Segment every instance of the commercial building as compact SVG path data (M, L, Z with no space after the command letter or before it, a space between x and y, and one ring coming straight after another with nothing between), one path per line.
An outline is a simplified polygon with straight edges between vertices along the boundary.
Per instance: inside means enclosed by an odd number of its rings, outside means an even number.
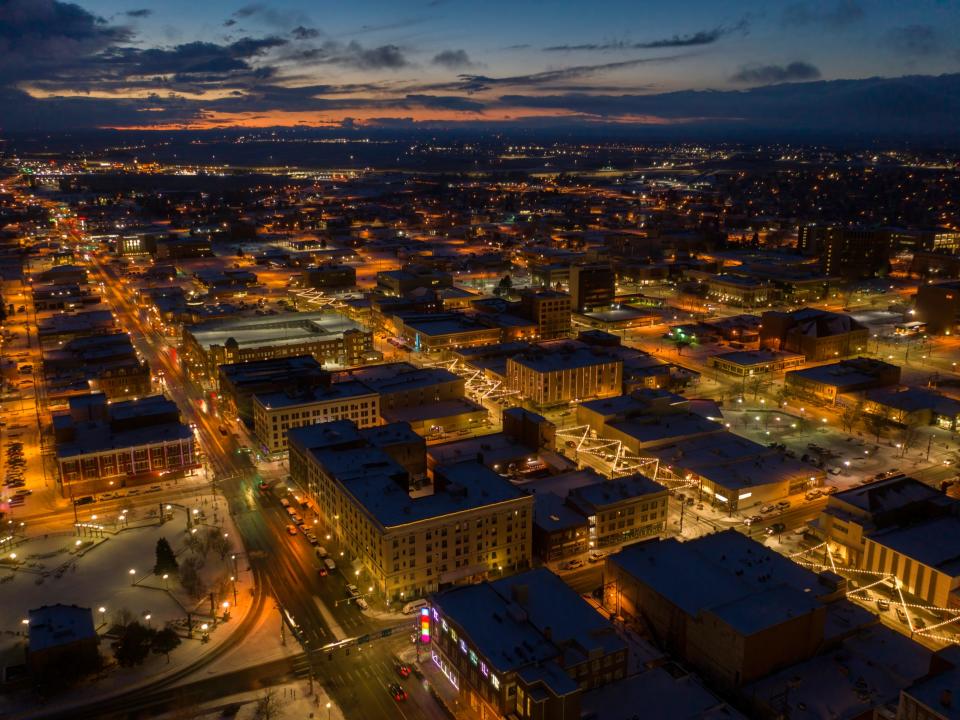
M402 296L418 288L432 288L436 289L453 286L452 277L449 273L436 269L408 264L399 270L385 271L377 273L377 288L383 292L397 296Z
M796 397L827 404L836 404L840 395L865 391L873 389L899 385L901 371L900 367L872 358L858 357L852 359L804 369L788 371L785 375L785 390Z
M111 310L89 310L71 314L55 314L39 320L37 326L37 334L42 344L63 343L73 338L107 334L116 330L116 322Z
M916 303L916 320L926 323L927 332L931 334L951 334L955 332L957 325L960 320L960 280L931 284L921 284L917 290Z
M870 331L867 327L846 315L808 308L789 313L774 311L763 312L760 336L760 348L803 355L809 363L849 356L866 350Z
M399 313L392 317L396 334L400 337L417 352L438 352L463 347L492 344L499 342L501 337L501 328L494 326L484 325L460 313L415 314Z
M44 350L44 371L51 390L70 383L78 383L95 392L102 392L111 400L128 397L142 397L150 394L152 385L149 364L139 357L127 333L109 334L75 338L56 348Z
M574 341L553 341L534 345L531 349L506 359L506 375L508 387L520 393L520 397L540 407L556 405L574 400L618 395L622 391L623 373L623 361L602 348L593 348Z
M714 685L729 691L810 658L861 626L875 622L869 613L857 609L844 598L842 579L829 573L816 574L733 529L682 542L672 539L631 544L606 560L603 579L606 606L629 621L638 623L673 657L703 674Z
M552 290L542 289L537 290L531 289L522 291L520 295L520 314L525 318L532 321L536 324L536 331L539 338L545 340L568 337L570 333L571 319L571 299L568 294Z
M459 583L468 583L528 568L531 559L533 498L490 469L472 459L434 467L430 479L425 474L425 441L401 422L360 431L350 420L299 427L289 431L291 479L314 501L323 522L360 575L360 586L369 585L389 599L410 599Z
M71 397L68 412L53 415L55 456L59 471L60 490L64 496L73 497L156 481L163 477L178 477L199 467L193 430L181 422L177 405L161 395L109 404L104 394Z
M296 391L256 393L253 398L254 432L265 452L271 454L287 451L287 430L303 426L344 419L353 421L360 429L380 424L379 395L362 383L350 380L313 388Z
M320 363L344 366L357 365L376 359L377 355L373 350L371 334L356 323L338 314L318 312L314 313L292 313L210 321L184 328L182 340L182 364L191 380L198 383L211 384L217 380L219 365L274 359L310 354Z
M510 577L467 587L457 587L432 595L426 616L429 620L429 650L431 659L480 718L512 717L527 720L558 720L581 717L581 696L587 691L604 686L626 677L628 670L628 647L605 616L599 613L551 571L541 568Z
M588 468L535 479L523 483L522 488L533 493L535 498L534 550L545 562L578 554L592 548L602 548L660 535L665 530L669 494L667 488L640 473L608 480Z
M915 523L881 530L866 535L861 566L868 572L896 577L901 588L930 606L941 608L960 608L960 517L952 515L921 520Z
M328 386L331 381L331 373L324 370L319 362L311 355L298 355L273 359L220 365L218 371L218 383L221 411L228 416L236 418L249 426L253 427L253 396L258 393L299 391Z
M581 313L603 307L608 307L613 303L615 295L615 274L612 265L601 263L579 264L570 267L570 286L571 308L573 312Z
M739 377L749 377L781 372L802 366L804 362L804 357L798 354L768 350L756 351L734 351L711 356L708 361L710 366L722 372Z
M724 273L710 276L706 282L708 299L715 302L740 307L759 307L766 306L774 300L778 294L775 288L771 282L751 277Z
M687 483L690 494L720 510L731 514L752 507L780 501L822 485L826 476L825 471L789 457L781 449L764 446L725 430L694 439L683 440L645 452L660 460L659 476Z
M341 289L352 288L356 286L356 269L350 266L332 263L306 268L302 274L302 287L317 289Z
M960 402L931 389L920 387L885 387L866 391L863 395L862 412L869 415L876 415L893 424L908 427L914 427L935 424L946 429L956 429L960 416Z
M957 505L956 501L920 481L902 475L873 482L828 496L826 505L814 523L814 530L829 546L832 553L844 563L859 568L864 567L866 538L877 531L904 526L926 519L944 517Z

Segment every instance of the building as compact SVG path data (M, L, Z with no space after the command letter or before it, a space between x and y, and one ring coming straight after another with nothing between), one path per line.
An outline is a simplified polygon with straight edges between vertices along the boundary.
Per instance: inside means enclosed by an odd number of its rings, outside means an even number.
M886 575L897 578L897 586L925 604L937 608L960 608L960 519L954 509L952 514L920 520L914 523L884 529L866 534L861 564L862 569L872 574Z
M64 496L75 498L79 496L181 476L199 467L194 432L180 421L179 410L174 402L160 395L109 404L104 393L70 397L68 412L53 415L55 456L59 471L60 490Z
M869 415L876 415L893 424L908 427L914 427L934 424L947 429L956 429L960 416L960 402L931 389L920 387L884 387L864 392L863 398L862 412Z
M659 477L669 478L687 484L688 495L729 513L744 512L749 508L777 502L821 486L827 476L824 471L788 456L778 448L765 446L724 430L694 439L688 439L647 451L647 455L659 458Z
M299 427L289 431L290 470L292 481L313 500L324 524L335 534L338 546L343 548L363 587L368 585L388 599L411 599L459 583L467 583L528 568L531 559L533 498L475 459L435 466L429 479L425 474L425 441L401 423L360 430L350 420Z
M719 371L742 378L782 372L802 366L804 362L804 357L798 354L768 350L759 350L755 351L736 351L723 353L709 357L709 365Z
M316 266L307 267L302 274L302 287L317 289L341 289L352 288L356 286L356 269L350 266L332 263Z
M941 517L949 513L957 503L932 487L912 478L903 475L873 482L828 496L826 505L814 523L814 529L819 537L828 543L832 553L843 562L857 568L863 567L866 538L873 533L887 528L904 526L924 519Z
M918 289L916 299L916 320L926 323L927 332L931 334L951 334L955 332L960 316L960 281L952 281L932 284L921 284Z
M571 299L568 294L552 290L542 289L530 289L520 292L520 315L536 324L536 331L539 338L545 340L569 337L571 324Z
M377 357L373 350L372 334L356 323L336 313L318 312L314 313L292 313L210 321L184 328L182 340L182 363L190 379L201 384L212 384L217 380L219 365L274 359L304 355L311 355L322 364L349 366L368 362Z
M510 389L519 392L520 397L539 407L551 406L583 399L618 395L622 391L623 373L623 361L602 348L595 348L573 341L554 341L537 344L526 351L506 359L506 374L507 384Z
M602 548L661 535L665 530L669 494L667 488L641 474L606 479L589 468L530 480L521 486L535 496L534 550L545 562L583 553L590 549Z
M826 646L855 631L857 626L875 622L872 615L855 607L845 599L841 579L829 573L816 574L732 529L683 542L672 539L632 544L606 559L603 578L606 606L631 623L638 623L671 656L701 673L717 687L732 690L813 657Z
M840 395L845 394L898 385L900 381L901 369L897 366L873 358L858 357L856 358L799 370L788 371L785 375L785 390L790 394L800 398L827 404L836 404Z
M331 373L323 369L320 363L311 355L298 355L273 359L220 365L218 371L218 384L221 412L253 428L253 396L258 393L298 391L328 386L331 382Z
M614 302L615 292L615 274L612 265L601 263L579 264L570 266L570 288L571 308L573 312L581 313L604 307L608 307Z
M907 687L900 691L896 720L956 720L960 715L960 660L954 647L949 647L936 657L929 672L920 677Z
M70 673L70 668L76 668L80 673L96 671L100 666L98 647L99 637L95 629L91 609L57 603L28 611L28 632L27 665L34 678L56 674L61 675Z
M380 424L379 395L361 382L348 380L323 386L295 391L256 393L252 402L254 425L254 433L260 442L263 450L270 455L288 450L287 431L292 428L344 419L353 421L360 429Z
M480 323L460 313L438 313L422 314L400 313L391 317L396 333L400 337L417 352L439 352L457 348L499 343L501 337L501 328Z
M740 307L756 307L765 306L772 302L778 294L773 284L765 280L746 276L723 273L709 277L706 282L708 299L715 302Z
M605 616L599 613L551 571L541 568L496 581L446 590L433 595L425 615L429 620L429 649L431 660L479 717L487 719L509 717L526 720L561 720L581 717L581 695L624 678L628 671L628 646Z
M37 334L42 344L63 343L73 338L107 334L116 330L115 318L110 310L89 310L70 314L56 314L40 319L37 324Z
M336 383L347 379L359 381L380 397L380 408L382 412L398 409L422 406L445 401L458 400L465 397L465 379L443 368L418 368L406 362L399 362L374 365L343 371L333 376Z
M69 383L78 382L95 392L102 392L111 400L129 397L142 397L150 394L152 386L149 364L139 356L126 332L75 338L56 348L44 350L44 371L51 389Z
M809 363L849 356L866 350L869 336L869 329L849 316L810 308L806 308L792 312L769 311L763 313L760 334L760 348L803 355Z
M377 288L384 293L397 296L403 296L412 291L419 288L436 289L453 286L452 277L449 273L432 268L407 264L400 270L377 272Z
M838 227L809 225L800 227L798 241L801 252L805 254L819 254L821 271L826 275L840 277L850 281L866 277L874 277L888 272L890 258L893 247L893 234L886 228Z

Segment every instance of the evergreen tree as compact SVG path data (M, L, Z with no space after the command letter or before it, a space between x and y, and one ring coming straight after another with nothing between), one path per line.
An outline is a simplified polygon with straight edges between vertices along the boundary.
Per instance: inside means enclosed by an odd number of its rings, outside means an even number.
M157 542L156 547L156 562L154 568L154 574L159 575L167 573L176 573L178 570L178 564L174 553L168 541L164 538L160 538Z

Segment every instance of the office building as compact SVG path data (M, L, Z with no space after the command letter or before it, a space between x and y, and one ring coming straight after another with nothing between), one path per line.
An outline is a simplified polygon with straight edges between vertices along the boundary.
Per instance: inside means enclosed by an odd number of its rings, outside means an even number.
M338 290L356 287L356 269L350 266L331 263L306 268L302 274L301 279L303 287L323 290L332 289Z
M414 351L431 353L472 346L493 344L500 341L502 332L500 327L481 323L460 313L429 313L423 314L401 313L391 316L396 335L402 338Z
M537 407L545 407L584 399L619 395L622 390L623 374L623 360L601 348L590 347L575 341L558 341L536 344L526 351L506 359L506 377L508 388L519 392L521 399L527 399Z
M572 265L570 269L570 286L571 308L573 312L582 313L604 307L608 307L613 303L615 295L615 273L611 265L602 263Z
M542 340L546 340L569 337L571 322L571 299L568 294L546 289L534 290L523 290L520 295L520 315L536 324L536 334Z
M68 412L53 415L55 450L61 494L70 498L181 476L199 467L193 430L180 421L179 410L174 402L160 395L109 404L103 393L71 397Z
M798 354L768 350L758 350L756 351L734 351L711 356L708 361L710 366L722 372L742 378L779 373L802 366L804 362L804 357Z
M328 386L331 382L331 373L323 369L321 364L311 355L298 355L267 360L225 364L218 366L218 385L221 412L229 417L236 418L250 427L253 427L253 397L256 393L299 391Z
M960 281L953 281L931 284L921 284L917 290L916 303L916 319L926 324L927 333L936 335L945 334L953 334L960 319Z
M761 307L766 306L773 301L778 293L772 283L764 280L742 275L726 274L717 274L709 277L706 282L708 300L718 303L740 307Z

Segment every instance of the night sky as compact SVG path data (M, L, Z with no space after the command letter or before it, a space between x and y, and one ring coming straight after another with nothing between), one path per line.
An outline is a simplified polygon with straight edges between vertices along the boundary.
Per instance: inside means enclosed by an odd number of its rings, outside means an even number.
M266 126L475 122L528 123L553 121L670 124L741 115L748 120L761 111L752 98L771 95L769 90L743 94L744 90L791 83L790 91L776 90L781 104L831 80L930 76L960 72L960 2L926 0L896 1L757 2L541 1L464 0L331 2L286 0L248 4L218 0L83 0L77 4L45 0L0 0L0 96L9 110L0 119L0 131L44 128ZM718 90L737 104L680 92Z

